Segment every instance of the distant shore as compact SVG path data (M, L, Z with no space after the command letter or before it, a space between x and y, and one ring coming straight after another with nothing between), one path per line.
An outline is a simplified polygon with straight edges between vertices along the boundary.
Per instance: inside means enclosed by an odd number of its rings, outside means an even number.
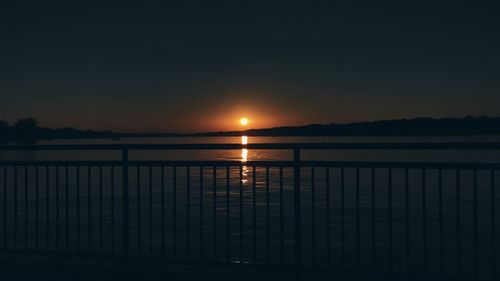
M12 141L23 142L42 140L69 139L114 139L144 137L214 137L247 135L248 136L324 136L459 136L482 135L500 135L500 118L483 116L476 117L469 116L462 118L422 118L387 120L341 124L315 124L300 126L293 126L253 129L238 131L205 132L199 133L166 133L162 132L140 133L128 133L108 131L101 131L81 130L73 128L49 128L39 127L36 120L32 118L21 119L12 126L0 121L0 142L8 142Z

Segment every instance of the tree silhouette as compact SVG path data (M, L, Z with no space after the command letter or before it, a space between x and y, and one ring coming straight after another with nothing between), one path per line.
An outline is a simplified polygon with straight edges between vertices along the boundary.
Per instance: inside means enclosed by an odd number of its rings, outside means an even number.
M0 121L0 140L5 139L7 138L8 132L9 127L7 123L3 121Z
M16 122L12 128L17 138L27 140L36 139L38 134L37 133L38 126L37 123L36 119L32 118L21 118Z
M37 128L37 123L36 119L32 118L20 118L14 125L14 129L19 130L33 130Z
M0 121L0 130L6 130L8 127L8 123L4 122L5 121Z

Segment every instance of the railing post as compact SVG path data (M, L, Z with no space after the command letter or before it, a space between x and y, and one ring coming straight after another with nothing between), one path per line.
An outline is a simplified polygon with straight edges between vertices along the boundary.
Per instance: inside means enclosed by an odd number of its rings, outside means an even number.
M129 176L128 149L124 148L122 151L122 174L123 196L123 252L123 256L127 261L129 254Z
M302 261L301 236L301 203L300 180L300 148L293 148L294 173L294 235L294 250L295 256L296 280L301 280L301 265Z

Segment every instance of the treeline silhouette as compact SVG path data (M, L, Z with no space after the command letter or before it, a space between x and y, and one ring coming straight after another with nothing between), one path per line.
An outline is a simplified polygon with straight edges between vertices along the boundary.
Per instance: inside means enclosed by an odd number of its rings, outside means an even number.
M136 137L168 137L191 136L239 136L243 134L251 136L442 136L465 135L500 135L500 118L483 116L475 117L467 116L463 118L442 118L438 119L426 118L388 120L342 124L314 124L302 126L295 126L254 129L242 131L211 132L187 134L167 133L124 133L108 131L101 131L81 130L69 127L69 128L54 129L39 127L37 121L33 118L23 118L11 125L0 120L0 142L14 141L27 142L39 140L62 139L107 138Z
M439 119L429 118L404 119L375 121L369 122L360 122L344 124L313 124L304 126L292 127L280 127L265 129L254 129L245 131L245 134L257 136L442 136L465 135L500 135L500 117L495 117L481 116L477 117L469 116L462 118L441 118Z
M35 118L21 118L11 126L6 122L0 120L0 141L4 142L11 141L16 141L29 142L38 140L59 139L70 139L93 138L105 138L114 137L116 134L110 131L101 132L88 130L84 131L72 128L68 128L54 129L39 127Z

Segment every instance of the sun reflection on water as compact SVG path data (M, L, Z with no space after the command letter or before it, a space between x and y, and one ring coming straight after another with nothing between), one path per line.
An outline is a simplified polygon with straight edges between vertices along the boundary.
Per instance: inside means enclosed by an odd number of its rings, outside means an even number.
M246 148L242 148L241 151L241 161L242 163L246 163L248 160L248 149ZM246 166L242 166L242 183L247 183L248 181L247 176L248 178L248 167ZM241 139L241 144L243 145L247 145L248 143L248 136L242 136Z
M243 162L243 163L248 161L248 149L244 148L243 148L241 152L241 162Z

